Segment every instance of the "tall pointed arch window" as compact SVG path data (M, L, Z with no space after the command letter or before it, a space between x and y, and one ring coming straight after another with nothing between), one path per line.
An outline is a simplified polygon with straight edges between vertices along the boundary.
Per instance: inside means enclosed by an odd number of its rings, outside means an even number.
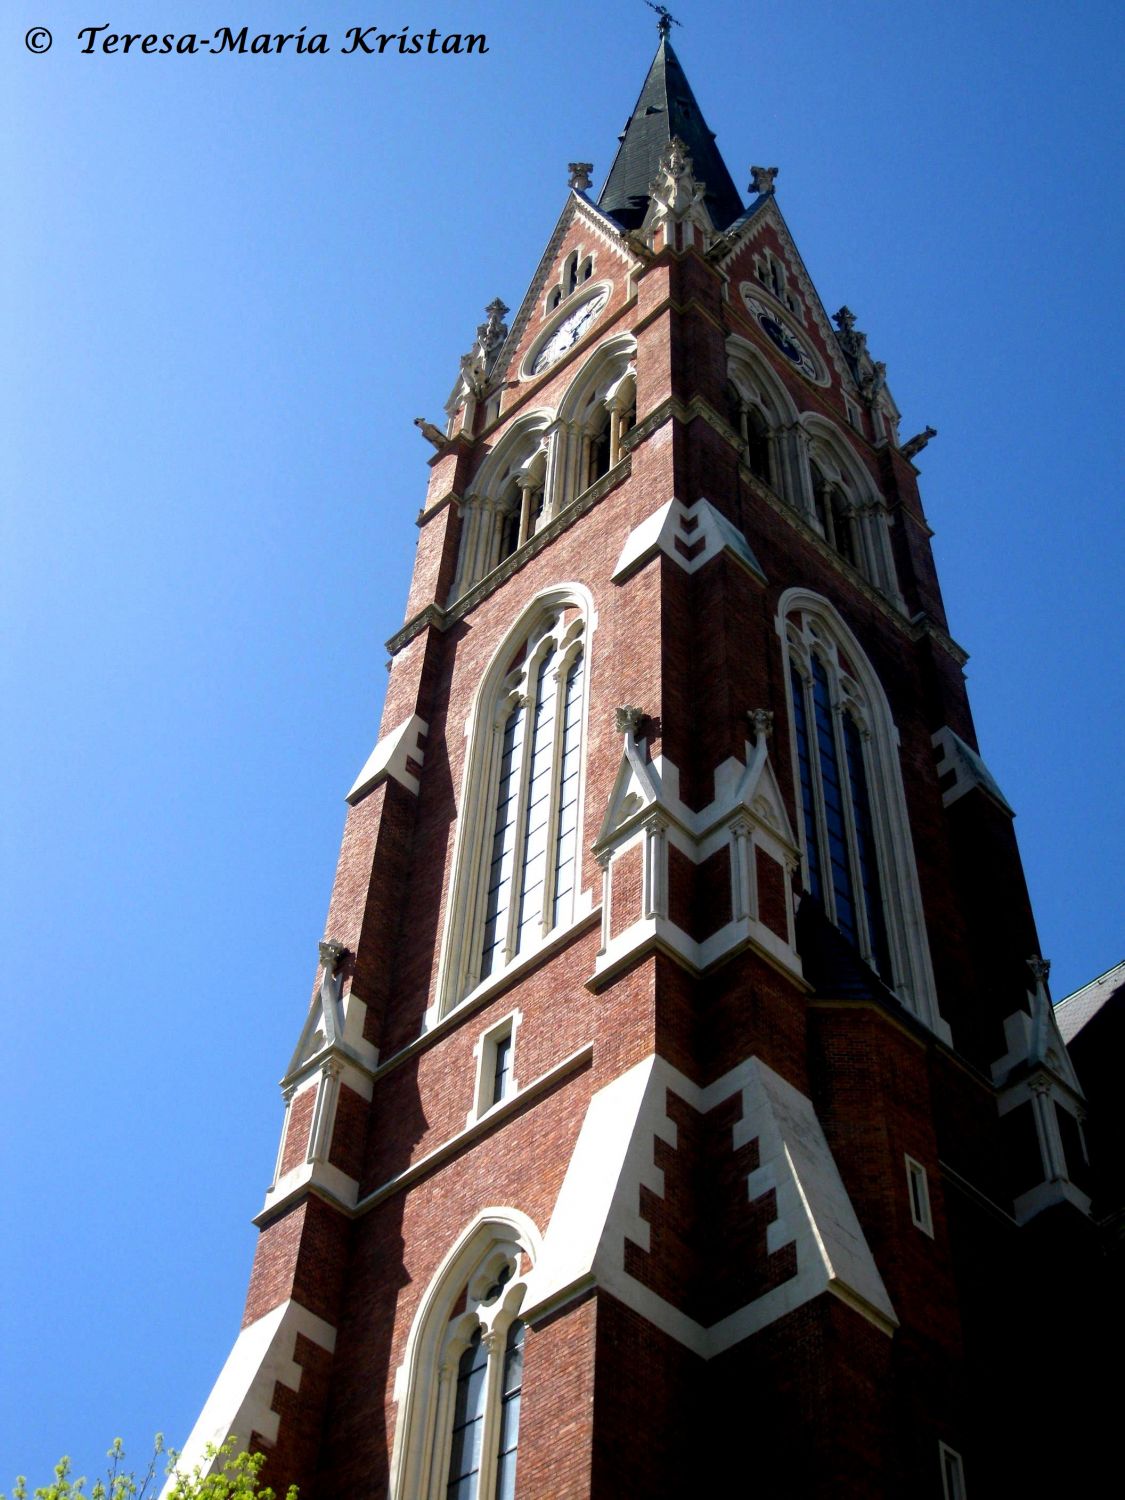
M464 813L455 860L453 901L443 956L440 1012L539 947L557 931L568 927L578 912L580 795L587 690L586 613L579 605L560 596L558 604L539 606L530 624L510 635L481 686L471 739L464 794Z
M804 886L839 930L902 1002L941 1034L947 1033L938 1011L898 760L897 735L879 682L854 637L825 599L802 590L790 590L783 596L779 624L785 645L795 786L799 801Z
M424 1295L410 1335L399 1387L403 1390L395 1436L391 1489L394 1500L514 1500L518 1463L526 1326L519 1313L538 1241L534 1226L513 1210L489 1210L453 1251ZM497 1220L498 1213L512 1214L510 1223Z

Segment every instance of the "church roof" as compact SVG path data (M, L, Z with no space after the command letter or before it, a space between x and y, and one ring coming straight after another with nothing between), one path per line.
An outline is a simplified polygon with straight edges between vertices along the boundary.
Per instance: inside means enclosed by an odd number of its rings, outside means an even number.
M1120 991L1125 987L1125 962L1122 962L1082 988L1061 1000L1055 1007L1055 1016L1064 1041L1069 1045L1090 1020Z
M723 230L744 213L742 201L700 110L681 65L666 36L662 37L639 98L621 137L619 149L596 204L626 229L637 228L643 221L663 149L676 136L687 147L696 180L706 184L705 202L717 230Z

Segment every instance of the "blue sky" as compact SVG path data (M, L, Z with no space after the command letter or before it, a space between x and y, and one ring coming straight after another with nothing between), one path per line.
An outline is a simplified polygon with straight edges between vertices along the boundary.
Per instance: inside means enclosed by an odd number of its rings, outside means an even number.
M12 982L0 1134L7 1152L0 1360L0 1489L20 1470L39 1482L62 1450L90 1469L119 1432L139 1457L154 1429L183 1441L234 1338L282 1112L276 1086L304 1017L349 785L374 742L385 679L383 641L400 625L429 450L410 421L436 418L488 300L517 305L565 199L567 161L592 160L600 184L657 43L653 16L638 0L373 6L342 0L11 1L0 24L0 178L9 224L0 246L3 544L3 934ZM903 433L939 428L919 464L953 635L970 651L969 682L983 753L1011 803L1057 998L1121 959L1121 480L1116 418L1121 400L1121 11L1110 3L696 2L673 40L738 186L752 163L781 166L777 197L827 307L852 306L904 414ZM351 24L486 33L487 57L81 56L75 32L107 20L115 31L325 30L336 47ZM51 27L55 47L36 57L22 43L33 23Z

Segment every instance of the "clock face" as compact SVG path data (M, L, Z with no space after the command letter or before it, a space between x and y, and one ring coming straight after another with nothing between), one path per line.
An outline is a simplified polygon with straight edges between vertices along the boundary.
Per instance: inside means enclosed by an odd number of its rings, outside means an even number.
M819 383L824 383L818 365L797 334L781 321L779 317L752 294L752 283L743 283L740 289L747 310L775 345L802 374Z
M556 326L535 354L528 371L533 377L542 374L567 353L585 334L592 326L607 304L609 296L609 287L604 287L572 310Z

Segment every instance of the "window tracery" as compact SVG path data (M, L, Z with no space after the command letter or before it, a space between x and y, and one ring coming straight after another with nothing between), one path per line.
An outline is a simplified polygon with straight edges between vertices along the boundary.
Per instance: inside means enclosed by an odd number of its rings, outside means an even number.
M396 1500L514 1500L526 1326L519 1316L528 1276L539 1248L535 1226L514 1210L486 1210L447 1258L424 1295L410 1335L400 1379L402 1395L396 1429L391 1491Z
M514 424L482 467L473 490L462 505L462 531L457 574L450 594L454 599L508 557L540 529L546 519L546 496L550 415L536 412Z
M586 613L571 593L562 589L547 597L510 634L481 683L470 736L448 924L443 948L439 1014L537 948L554 932L568 927L576 914L580 877L580 799L586 707Z
M873 480L837 429L829 421L812 413L803 413L799 423L804 453L804 516L835 553L893 601L901 605L889 535L889 520L885 504Z
M624 457L624 440L636 422L636 389L635 344L630 336L619 336L603 342L578 373L559 407L559 458L555 468L557 491L555 509L581 494L613 468Z
M787 666L794 783L799 804L804 888L904 1005L944 1035L937 1006L898 758L897 734L881 687L858 643L828 602L805 590L788 590L778 613Z

